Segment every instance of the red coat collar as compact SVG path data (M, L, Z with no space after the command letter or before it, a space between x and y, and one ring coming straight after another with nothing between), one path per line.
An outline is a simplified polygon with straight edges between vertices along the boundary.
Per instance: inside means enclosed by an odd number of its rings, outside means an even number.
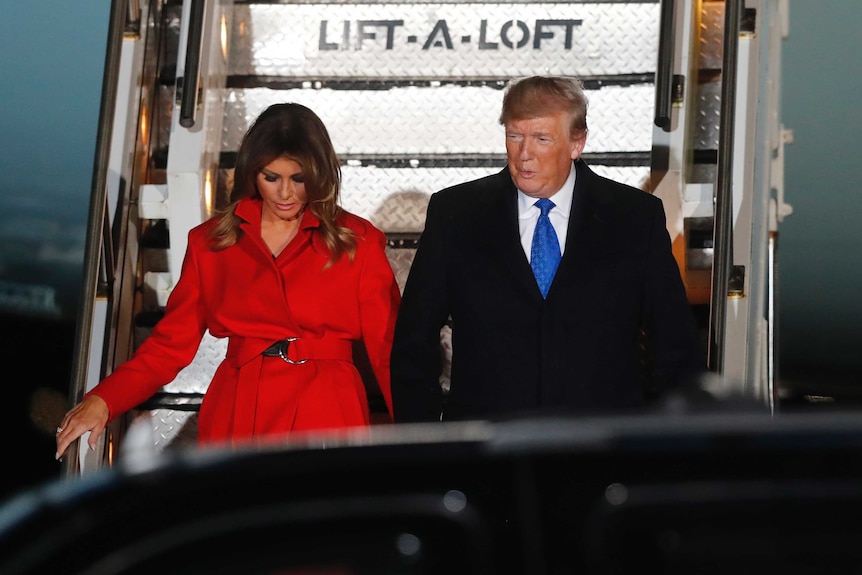
M262 199L246 197L239 201L235 208L234 212L238 217L242 219L253 229L260 230L261 223ZM303 214L300 226L301 230L312 228L318 228L320 224L319 220L310 210L306 208Z

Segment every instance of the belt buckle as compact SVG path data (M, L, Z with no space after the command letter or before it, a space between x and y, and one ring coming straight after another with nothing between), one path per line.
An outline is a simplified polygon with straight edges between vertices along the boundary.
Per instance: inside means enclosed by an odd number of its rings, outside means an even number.
M288 337L278 342L279 343L278 350L279 357L285 362L292 365L300 365L306 363L309 359L295 360L290 359L287 355L288 348L290 343L300 338L293 336L292 337Z

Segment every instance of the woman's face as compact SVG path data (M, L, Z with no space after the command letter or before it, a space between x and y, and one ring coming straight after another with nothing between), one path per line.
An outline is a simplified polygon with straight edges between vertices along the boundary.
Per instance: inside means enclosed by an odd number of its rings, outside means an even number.
M263 200L263 217L271 216L284 221L291 221L297 218L303 211L307 203L307 199L302 170L300 164L289 158L281 157L269 163L260 170L256 177L257 188Z

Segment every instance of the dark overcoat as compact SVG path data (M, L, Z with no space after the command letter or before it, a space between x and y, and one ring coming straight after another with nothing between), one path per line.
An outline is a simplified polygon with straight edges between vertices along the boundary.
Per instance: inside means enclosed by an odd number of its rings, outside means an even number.
M496 174L439 191L430 198L425 225L406 285L396 326L391 363L393 405L395 422L490 418L541 412L613 410L642 407L651 396L672 388L705 365L679 269L671 249L662 201L653 195L595 174L582 159L577 159L576 180L564 254L546 300L542 298L519 238L516 188L507 167ZM452 326L451 385L445 400L439 381L441 359L440 328L448 319Z

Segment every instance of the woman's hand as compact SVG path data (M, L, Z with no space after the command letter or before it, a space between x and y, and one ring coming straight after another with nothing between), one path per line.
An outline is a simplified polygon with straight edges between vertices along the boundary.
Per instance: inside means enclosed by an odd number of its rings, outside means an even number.
M57 430L56 440L57 444L57 451L55 456L57 460L61 459L69 445L88 431L90 432L88 443L91 449L95 449L99 437L106 427L110 415L108 407L104 400L96 395L89 395L81 402L66 413Z

